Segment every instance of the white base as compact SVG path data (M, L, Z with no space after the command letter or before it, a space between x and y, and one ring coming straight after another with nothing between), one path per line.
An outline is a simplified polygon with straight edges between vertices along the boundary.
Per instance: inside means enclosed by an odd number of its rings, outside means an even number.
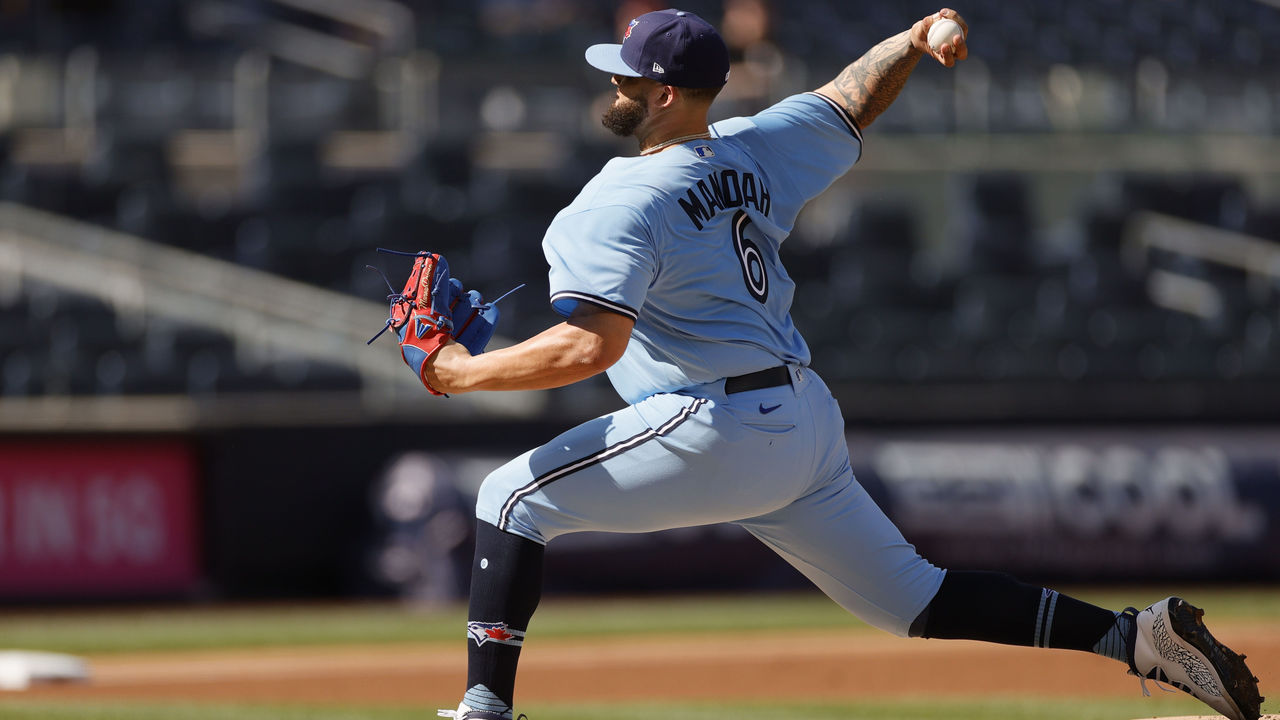
M45 652L25 651L0 651L0 691L10 691L27 689L34 682L63 681L87 681L89 677L88 665L83 659L69 655Z

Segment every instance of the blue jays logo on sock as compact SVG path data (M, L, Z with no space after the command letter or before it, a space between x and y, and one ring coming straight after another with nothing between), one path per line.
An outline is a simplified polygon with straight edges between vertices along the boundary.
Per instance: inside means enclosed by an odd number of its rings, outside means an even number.
M476 642L479 647L488 642L517 646L521 646L525 633L511 628L505 623L497 622L498 623L470 621L467 625L468 636Z

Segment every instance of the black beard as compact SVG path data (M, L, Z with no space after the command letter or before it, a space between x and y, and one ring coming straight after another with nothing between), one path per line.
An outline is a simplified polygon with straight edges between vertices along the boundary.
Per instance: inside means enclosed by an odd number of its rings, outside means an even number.
M642 103L626 98L619 98L602 114L601 121L602 125L616 135L622 137L631 136L648 116L647 107Z

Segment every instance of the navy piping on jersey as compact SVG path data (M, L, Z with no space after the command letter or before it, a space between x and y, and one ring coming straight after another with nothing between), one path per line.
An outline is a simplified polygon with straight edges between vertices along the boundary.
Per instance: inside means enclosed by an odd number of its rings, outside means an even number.
M577 471L591 466L635 448L647 441L667 435L694 414L709 401L704 398L698 398L688 406L657 428L649 428L638 434L607 447L595 453L563 465L535 478L532 482L512 494L503 506L499 516L498 528L506 532L510 523L510 516L518 502L552 483Z
M572 291L562 291L552 295L551 302L553 306L558 302L566 299L584 302L624 315L635 321L638 317L638 312L624 305L619 304L600 297Z
M820 93L810 91L806 93L817 97L826 102L840 117L845 123L853 135L858 139L859 143L863 143L863 138L859 128L856 122L846 109L830 98Z

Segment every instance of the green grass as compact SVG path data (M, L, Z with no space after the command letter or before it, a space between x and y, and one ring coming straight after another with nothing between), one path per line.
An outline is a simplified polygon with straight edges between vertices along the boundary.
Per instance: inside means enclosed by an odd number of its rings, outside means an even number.
M0 699L0 716L8 720L410 720L422 720L427 712L420 708L415 710L401 709L385 710L320 708L304 706L179 705L173 704L96 703L92 705L73 703L8 703Z
M153 650L182 650L307 645L439 641L458 637L466 614L459 608L421 613L397 605L269 605L246 607L116 609L93 611L35 612L12 613L0 620L0 647L27 648L70 653L102 653Z
M393 603L326 605L263 605L239 607L120 608L99 610L11 611L0 616L0 649L19 648L74 653L89 653L311 645L458 642L466 617L462 605L426 610ZM861 623L817 592L739 596L655 597L577 600L550 597L544 601L530 628L545 639L595 635L602 626L617 634L717 633L732 630L780 630L835 627L866 628ZM1152 588L1066 592L1115 610L1131 604L1141 606L1175 592L1206 608L1210 623L1228 620L1263 620L1280 622L1280 590L1261 588Z
M1197 702L1179 697L1124 700L1031 699L1014 697L977 700L921 700L807 704L767 704L697 703L676 705L639 703L627 704L574 704L536 705L522 710L535 720L773 720L1125 720L1156 715L1201 714L1205 709ZM13 703L0 701L0 715L7 720L420 720L429 716L430 708L383 708L349 709L302 706L273 706L134 704Z
M248 607L114 609L98 611L18 612L0 618L0 648L16 647L75 653L92 653L275 646L441 642L459 641L465 622L464 606L427 609L392 603L378 604L309 605L264 605ZM751 629L788 629L839 625L858 628L861 624L823 596L813 593L736 597L637 598L574 600L553 598L545 600L532 625L541 638L590 636L607 626L611 633L680 633Z
M1207 622L1240 620L1280 622L1280 587L1182 587L1168 586L1118 590L1081 590L1076 596L1083 600L1108 608L1121 609L1128 605L1134 605L1140 609L1153 602L1171 595L1177 595L1205 610Z

